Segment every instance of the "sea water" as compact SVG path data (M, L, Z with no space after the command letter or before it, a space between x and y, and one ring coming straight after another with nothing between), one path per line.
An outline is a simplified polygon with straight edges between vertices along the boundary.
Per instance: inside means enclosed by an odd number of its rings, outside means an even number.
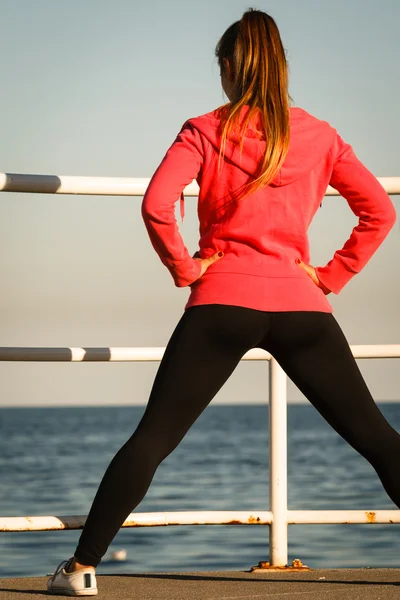
M131 434L141 418L145 407L0 408L0 515L5 516L50 515L86 515L104 471L115 453ZM147 495L136 512L233 510L258 511L269 509L268 460L268 407L259 405L210 405L200 417L179 446L158 469ZM395 509L371 466L340 438L311 405L288 405L288 501L290 509ZM269 557L269 526L176 526L122 529L113 541L108 555L98 568L98 573L110 573L155 571L244 570ZM400 567L400 531L398 525L290 525L289 530L289 561L299 558L312 568L341 567ZM57 563L73 554L80 531L57 531L52 532L0 533L0 576L7 577L44 575L54 570ZM400 428L400 403L378 405L389 421L399 432ZM126 561L109 560L111 551L126 550Z

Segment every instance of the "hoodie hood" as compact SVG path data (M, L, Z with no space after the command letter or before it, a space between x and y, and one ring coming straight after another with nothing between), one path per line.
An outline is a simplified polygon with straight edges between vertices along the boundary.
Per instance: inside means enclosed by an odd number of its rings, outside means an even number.
M280 170L275 177L271 184L276 187L290 184L300 179L314 168L327 153L334 142L336 135L336 130L325 121L320 120L298 107L290 107L290 144L288 153ZM226 142L226 158L249 175L254 175L265 152L265 142L257 131L261 130L259 117L255 117L248 125L244 141L242 155L239 149L239 135L237 130L231 132ZM212 145L219 152L221 141L220 120L217 115L218 109L204 115L190 119L189 123L199 131ZM242 109L240 117L240 124L244 121L250 107L246 105Z

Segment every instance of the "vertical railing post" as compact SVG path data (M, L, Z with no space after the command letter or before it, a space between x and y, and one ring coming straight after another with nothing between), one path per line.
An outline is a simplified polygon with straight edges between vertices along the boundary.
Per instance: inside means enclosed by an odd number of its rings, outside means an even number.
M269 367L269 424L270 478L270 510L273 514L273 519L270 529L270 566L285 566L288 562L288 535L287 512L287 376L276 360L271 356Z

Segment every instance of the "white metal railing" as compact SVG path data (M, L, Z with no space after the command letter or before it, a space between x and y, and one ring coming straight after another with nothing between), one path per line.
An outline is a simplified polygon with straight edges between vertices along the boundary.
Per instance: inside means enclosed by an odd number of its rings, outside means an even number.
M122 527L142 527L188 525L270 525L270 563L274 566L285 566L288 561L288 524L317 524L340 523L377 524L400 523L400 510L318 510L303 511L288 510L287 505L287 377L277 361L267 352L258 348L248 351L241 360L269 360L270 375L269 379L270 481L270 511L212 511L156 513L132 513L128 517ZM113 362L160 361L166 348L36 348L32 347L18 348L8 348L0 347L0 361L56 361L71 362L94 361ZM27 517L0 517L0 531L32 531L78 529L84 525L87 516L32 516ZM364 345L350 346L355 358L400 358L400 344L398 345Z
M270 460L270 511L215 511L156 513L131 513L122 527L138 527L206 524L223 525L270 525L270 564L276 566L285 566L288 561L288 524L391 523L400 523L400 510L365 511L361 510L315 510L305 511L287 510L287 380L286 375L276 360L266 351L256 348L246 353L242 360L269 360ZM150 179L57 176L46 175L10 174L0 173L0 191L36 193L143 196ZM165 348L64 348L2 347L0 351L0 361L43 361L84 362L161 361ZM32 531L78 529L84 525L87 516L38 516L34 517L0 517L0 531ZM350 346L355 358L400 358L400 345L364 345ZM389 194L400 194L400 177L377 178ZM184 188L187 196L198 196L198 187L195 182ZM337 191L329 187L325 195L338 195Z
M9 192L15 192L57 194L102 195L143 196L150 180L149 178L132 178L98 177L52 175L24 174L0 173L0 191ZM400 194L400 177L379 177L378 179L387 192L392 195ZM198 196L199 188L195 181L185 188L184 193L188 196ZM325 195L340 195L335 189L329 186Z

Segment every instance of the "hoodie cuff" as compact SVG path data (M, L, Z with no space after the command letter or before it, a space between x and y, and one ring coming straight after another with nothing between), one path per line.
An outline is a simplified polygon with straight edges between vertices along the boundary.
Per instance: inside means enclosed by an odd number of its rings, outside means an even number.
M324 285L335 294L339 294L342 289L356 273L348 270L340 260L341 259L334 258L324 267L316 267L315 270L319 280Z
M201 269L201 262L190 257L185 260L177 261L166 261L166 265L170 272L173 278L176 287L183 287L188 286L200 277Z

